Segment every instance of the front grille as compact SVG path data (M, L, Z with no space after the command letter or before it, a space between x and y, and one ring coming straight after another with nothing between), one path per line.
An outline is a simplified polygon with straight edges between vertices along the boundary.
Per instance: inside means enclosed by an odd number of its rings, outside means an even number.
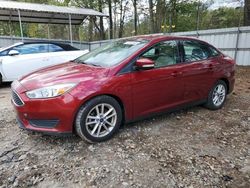
M12 99L15 104L15 105L20 106L24 105L24 103L17 93L14 91L12 91Z
M32 126L36 127L47 128L52 128L56 127L56 126L59 122L59 120L57 119L49 119L51 120L47 119L49 120L29 120L29 122Z

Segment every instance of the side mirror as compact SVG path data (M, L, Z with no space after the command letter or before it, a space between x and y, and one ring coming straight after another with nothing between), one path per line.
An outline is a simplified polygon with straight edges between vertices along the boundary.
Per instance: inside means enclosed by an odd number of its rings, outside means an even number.
M16 50L10 50L8 54L8 55L12 56L19 55L19 52Z
M152 59L144 58L140 58L142 59L138 59L135 64L136 65L136 69L139 70L148 70L154 68L155 64L154 61L150 60Z

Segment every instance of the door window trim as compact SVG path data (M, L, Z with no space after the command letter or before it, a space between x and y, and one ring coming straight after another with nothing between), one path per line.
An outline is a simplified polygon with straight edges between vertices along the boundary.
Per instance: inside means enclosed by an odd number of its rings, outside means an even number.
M179 45L181 57L180 60L181 58L181 62L179 63L183 64L198 63L200 63L204 61L213 59L219 57L221 54L221 52L219 51L214 47L204 42L192 39L179 39ZM199 43L203 45L206 45L208 49L210 54L212 54L210 47L211 48L213 49L219 54L215 56L211 56L206 59L204 59L193 61L185 61L184 58L184 53L185 55L183 43L185 41L190 41Z
M177 50L178 62L176 64L164 66L165 67L159 67L151 69L149 70L154 70L168 67L175 66L181 63L181 59L182 55L181 57L180 46L180 40L176 39L172 40L171 39L162 41L156 43L151 46L148 47L140 53L134 58L125 66L116 74L119 75L120 75L133 72L137 72L138 71L134 69L134 65L136 61L141 55L155 47L155 46L168 41L174 41L176 42ZM146 69L145 71L147 71Z

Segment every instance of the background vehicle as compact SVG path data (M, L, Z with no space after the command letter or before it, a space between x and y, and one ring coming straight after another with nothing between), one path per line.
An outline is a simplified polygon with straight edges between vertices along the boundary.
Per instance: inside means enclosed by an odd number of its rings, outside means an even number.
M225 55L209 44L199 40L191 38L168 36L142 36L120 40L99 48L84 55L72 62L47 68L30 74L12 84L13 96L12 100L17 113L19 124L22 128L37 131L56 133L70 133L74 131L81 137L91 142L98 142L110 139L122 123L136 120L167 111L179 109L191 105L204 104L208 109L216 110L222 107L226 99L227 94L231 93L234 87L235 61Z
M7 82L12 81L20 77L37 69L57 64L64 63L68 61L73 60L84 54L89 51L81 51L78 49L67 44L46 42L28 42L26 43L18 43L9 47L0 49L0 82Z

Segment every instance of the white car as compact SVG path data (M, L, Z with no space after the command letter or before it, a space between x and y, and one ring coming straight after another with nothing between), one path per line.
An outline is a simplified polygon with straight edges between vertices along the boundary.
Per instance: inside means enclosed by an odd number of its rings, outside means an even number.
M9 47L0 49L0 86L2 82L10 82L16 80L22 76L41 68L62 63L73 60L89 52L86 50L82 51L78 49L67 44L60 43L46 42L28 42L26 43L18 43Z

